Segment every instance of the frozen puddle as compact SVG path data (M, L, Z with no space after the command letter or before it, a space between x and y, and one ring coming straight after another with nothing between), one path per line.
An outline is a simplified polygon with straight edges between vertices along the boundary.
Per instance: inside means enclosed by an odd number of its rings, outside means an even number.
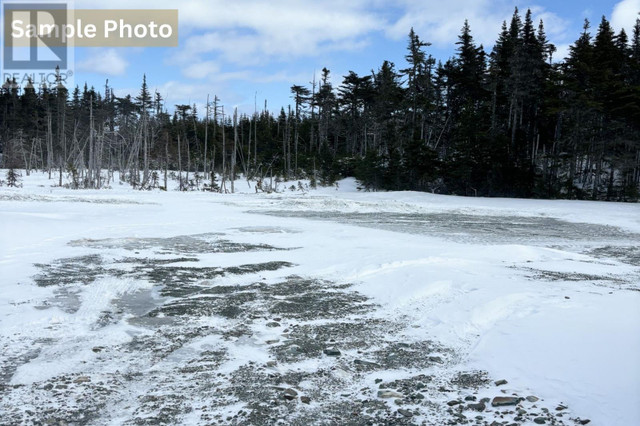
M267 244L239 244L218 233L165 238L86 239L71 241L70 246L87 248L90 254L59 259L48 265L38 265L40 272L32 279L37 286L55 288L54 297L37 308L58 313L47 327L27 325L24 332L3 337L0 382L0 424L300 424L496 424L546 423L559 425L580 423L567 407L528 395L519 395L480 371L459 371L460 354L434 341L409 338L402 318L380 316L378 306L346 284L289 274L290 263L280 259L281 249ZM248 252L270 253L264 262L214 266L212 254L229 254ZM259 234L296 232L276 227L237 228L239 232ZM348 216L371 227L376 216ZM396 226L405 228L413 226L409 217ZM503 400L491 400L499 394Z
M640 243L640 234L633 234L613 226L568 222L553 218L545 217L498 216L484 215L471 215L453 212L449 213L397 213L387 212L365 213L347 213L336 211L273 210L257 210L256 213L282 217L292 217L337 222L378 229L415 234L421 234L439 237L463 243L501 244L507 242L511 244L519 243L550 244L561 242L582 241L612 242L616 244L626 241Z

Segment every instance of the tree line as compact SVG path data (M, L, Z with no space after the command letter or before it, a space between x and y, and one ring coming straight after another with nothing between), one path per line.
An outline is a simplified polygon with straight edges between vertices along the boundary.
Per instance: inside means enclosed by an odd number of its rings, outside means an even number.
M249 115L227 110L216 96L207 99L205 111L197 111L196 105L175 105L170 114L160 93L150 93L145 76L138 95L117 97L107 82L102 89L76 87L71 93L61 83L36 90L29 84L20 90L14 82L6 81L0 92L0 145L3 167L47 171L51 178L75 188L99 188L112 183L115 175L137 188L167 187L169 177L176 175L181 190L194 189L233 191L233 183L239 175L256 180L309 178L312 183L329 184L342 177L355 176L364 190L413 190L462 195L638 201L640 193L640 18L636 22L631 38L623 30L616 34L604 16L593 36L588 20L564 62L552 61L556 49L547 39L542 21L534 24L530 10L523 16L516 9L509 23L505 22L490 53L474 41L469 23L464 22L453 57L442 63L428 53L429 43L410 30L404 64L399 67L387 60L366 76L351 71L334 87L329 69L323 69L319 81L291 86L292 105L272 113L266 107Z

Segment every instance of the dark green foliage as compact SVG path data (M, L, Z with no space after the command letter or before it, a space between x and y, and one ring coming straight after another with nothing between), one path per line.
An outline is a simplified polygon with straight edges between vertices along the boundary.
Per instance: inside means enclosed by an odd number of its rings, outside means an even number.
M241 173L267 184L287 179L310 178L310 187L329 185L346 176L356 176L363 190L414 190L474 196L491 196L637 200L640 189L640 19L631 33L615 33L604 16L593 36L588 21L573 46L564 62L552 62L555 48L547 39L542 21L535 22L529 10L522 16L516 8L510 21L504 23L491 53L474 41L471 24L463 22L454 57L438 64L428 52L429 44L410 29L404 65L398 66L388 60L364 76L351 71L335 86L326 67L312 86L290 85L292 105L269 113L268 108L238 117L235 133L229 111L224 112L217 96L211 106L209 120L199 117L193 105L176 105L173 117L165 111L162 97L148 90L146 75L138 95L117 98L107 84L103 93L86 87L69 92L61 85L44 89L26 88L20 92L10 80L0 89L0 139L4 167L51 168L54 163L68 172L73 188L86 187L90 108L93 113L95 135L103 137L105 150L99 158L110 158L109 169L122 171L120 178L139 188L160 187L161 176L155 170L177 170L185 185L212 191L228 191L228 176ZM205 170L226 176L218 184L216 174L198 179ZM52 144L42 143L51 120ZM237 157L232 162L233 144L237 134ZM208 141L205 167L205 133Z
M21 186L20 179L20 175L19 173L15 171L16 170L12 168L7 171L6 176L6 180L7 186L12 187L19 187Z

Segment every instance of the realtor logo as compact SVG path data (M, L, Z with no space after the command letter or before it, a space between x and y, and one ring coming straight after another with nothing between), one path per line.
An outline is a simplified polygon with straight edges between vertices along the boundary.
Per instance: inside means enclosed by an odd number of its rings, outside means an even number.
M56 29L66 27L67 21L67 3L11 3L3 2L3 14L4 18L3 27L3 67L4 71L15 70L47 70L52 71L56 69L66 70L68 66L68 45L64 33Z

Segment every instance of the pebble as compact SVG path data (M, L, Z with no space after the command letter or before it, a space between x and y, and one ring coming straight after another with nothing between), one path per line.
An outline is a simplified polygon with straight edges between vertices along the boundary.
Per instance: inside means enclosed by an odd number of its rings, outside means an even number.
M507 406L516 405L522 400L518 397L496 397L492 399L491 405L494 407Z
M404 409L398 409L398 413L399 413L405 417L409 418L412 417L413 417L413 413L411 411Z
M378 391L377 396L380 398L402 398L405 396L404 395L395 391L389 390L382 390Z
M479 403L469 404L468 403L467 408L470 409L477 411L484 411L486 408L486 404L483 402L479 402Z

